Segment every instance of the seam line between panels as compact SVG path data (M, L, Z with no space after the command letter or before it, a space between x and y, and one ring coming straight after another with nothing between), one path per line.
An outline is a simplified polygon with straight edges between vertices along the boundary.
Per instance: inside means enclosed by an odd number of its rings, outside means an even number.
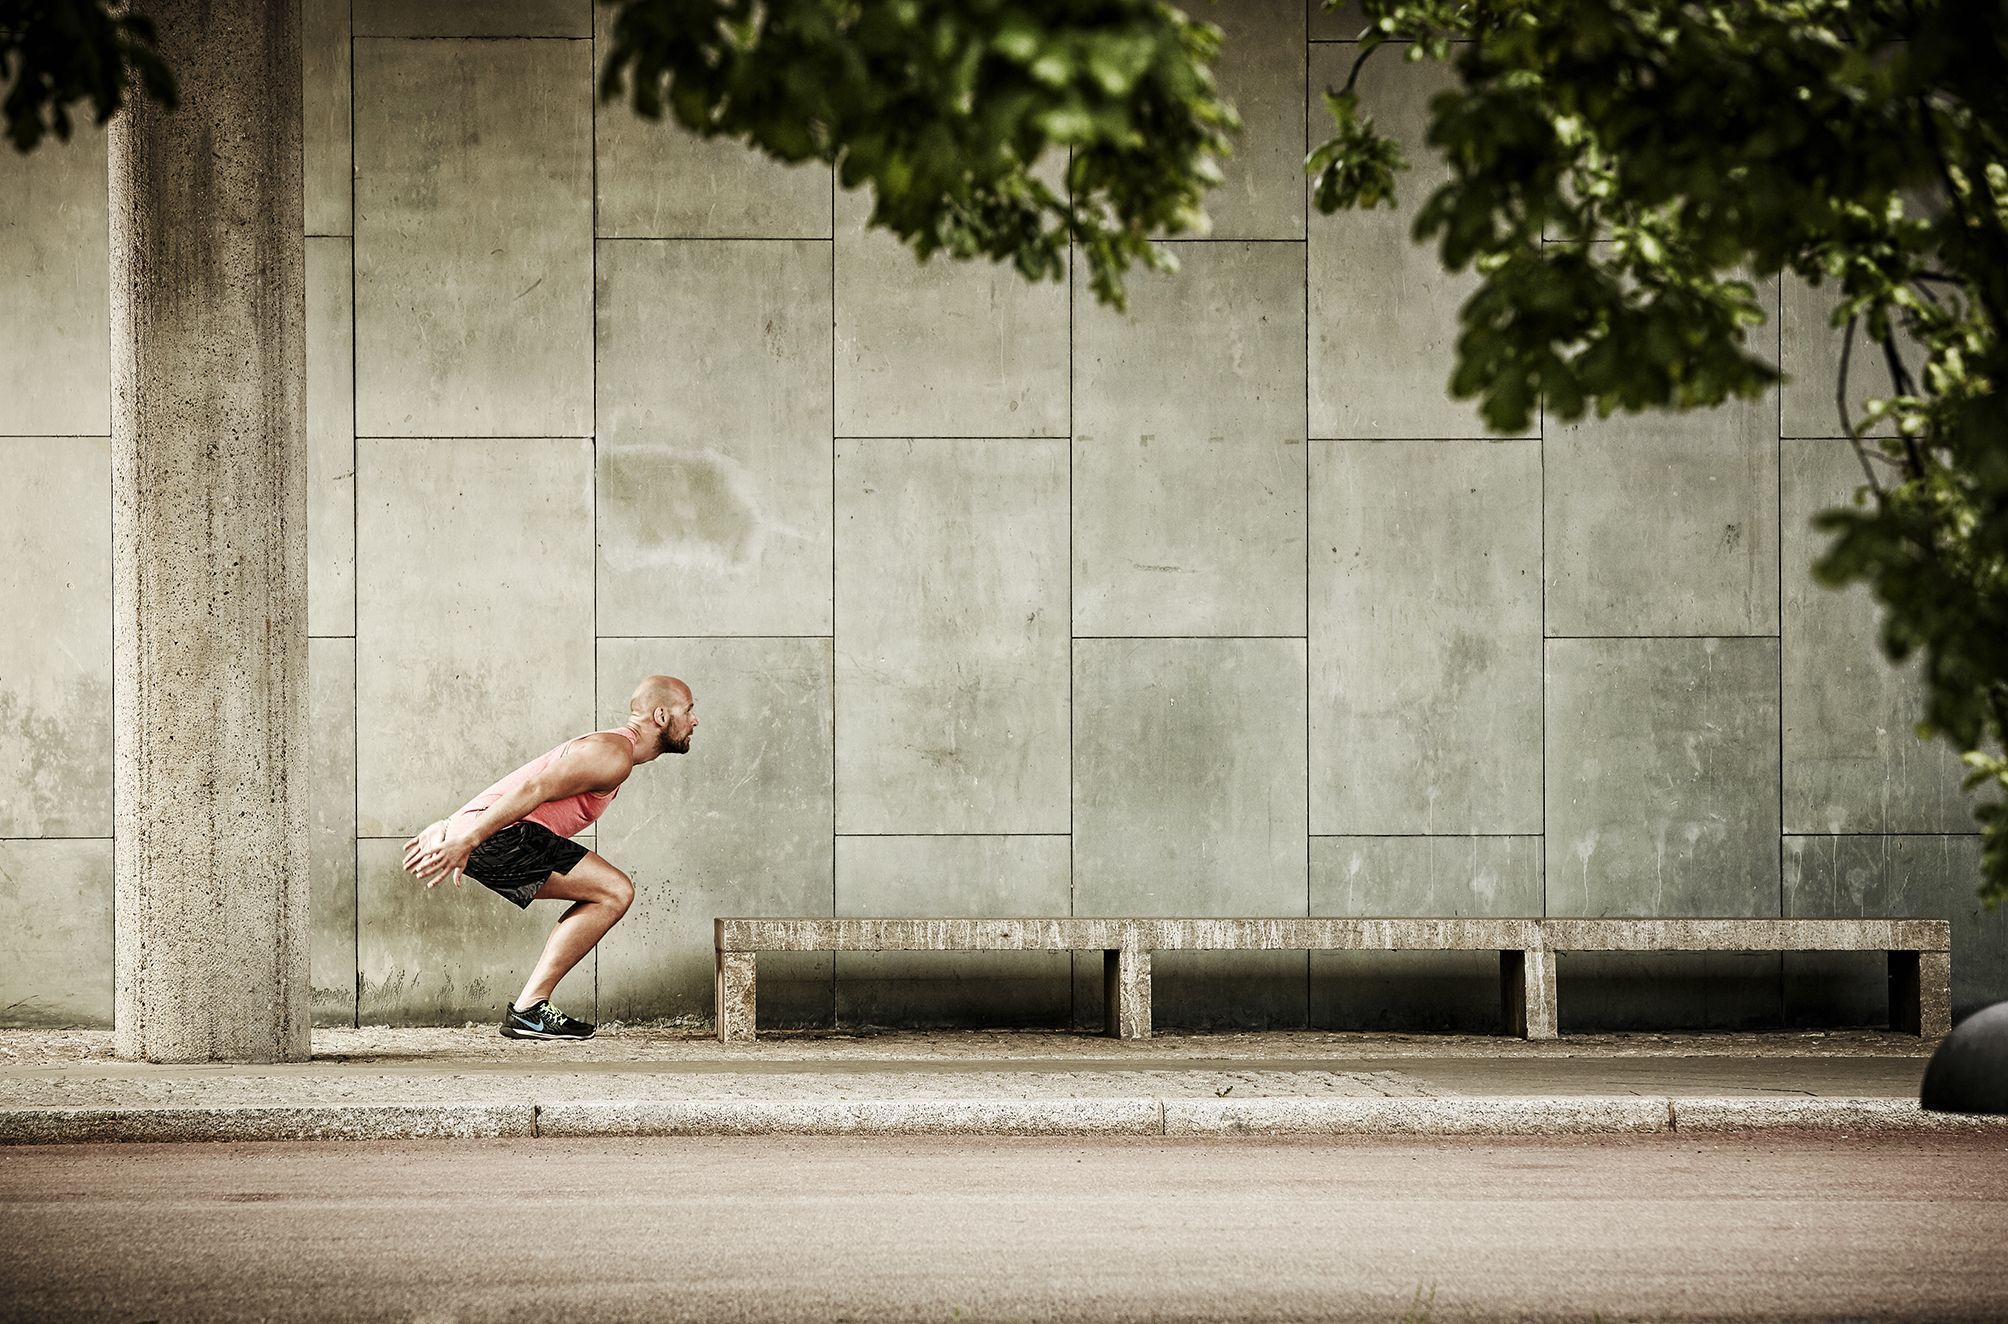
M1309 314L1309 189L1302 166L1309 154L1310 122L1309 103L1312 47L1309 38L1307 11L1303 58L1304 92L1299 104L1300 154L1295 180L1299 193L1302 294L1300 317L1303 351L1303 417L1305 444L1303 450L1304 615L1302 622L1304 645L1304 773L1306 846L1304 872L1305 914L1308 918L1313 912L1313 864L1310 846L1313 821L1312 739L1311 572L1312 556L1313 450L1310 439L1310 386L1311 360ZM1312 1027L1313 994L1311 953L1305 953L1305 1028Z
M1078 442L1074 404L1075 344L1074 307L1075 303L1074 258L1075 243L1070 229L1067 239L1068 253L1066 294L1068 319L1066 352L1067 360L1067 589L1064 617L1067 628L1067 706L1068 744L1067 777L1068 807L1069 917L1079 914L1076 888L1077 852L1075 837L1076 759L1075 750L1075 642L1074 534L1075 510L1073 459ZM1069 1029L1080 1026L1078 955L1069 954ZM1072 147L1068 148L1068 202L1071 210L1076 201L1071 183Z
M1546 457L1546 402L1544 394L1537 404L1537 502L1539 599L1539 771L1540 913L1544 918L1550 914L1548 889L1550 862L1549 839L1549 690L1551 682L1548 606L1549 572L1547 564L1547 527L1548 495ZM1541 241L1544 252L1548 242L1544 232Z
M834 157L830 163L829 191L830 211L829 269L828 274L830 301L830 446L829 450L830 496L830 669L828 678L830 706L830 916L837 915L836 845L838 834L837 678L838 652L836 647L837 599L838 478L837 468L838 422L837 284L836 271L839 249L837 223L837 166ZM838 956L830 954L830 1024L833 1030L839 1028L837 978Z
M1538 404L1537 451L1537 509L1539 600L1539 723L1540 731L1538 783L1540 806L1540 915L1549 915L1548 886L1549 862L1548 837L1548 814L1549 796L1548 773L1549 711L1548 705L1549 673L1548 592L1549 575L1546 561L1547 545L1546 531L1547 499L1545 397Z
M410 34L388 33L352 33L352 41L406 41L411 42L430 41L481 42L501 43L508 42L593 42L592 35L554 34L458 34L422 33Z
M360 608L360 452L359 421L358 220L359 214L356 147L357 95L354 31L354 0L350 0L347 49L349 78L348 185L350 196L350 302L347 327L351 361L350 439L351 459L351 563L349 577L351 597L351 640L356 641ZM360 846L360 643L352 649L351 770L352 950L354 989L351 1027L360 1028L360 1009L365 983L360 959L361 883Z
M623 243L734 243L757 242L792 243L829 241L829 236L817 235L736 235L696 234L635 235L595 234L598 242Z
M1783 324L1784 272L1782 266L1775 279L1776 303L1776 369L1782 378L1774 388L1777 434L1768 459L1773 468L1775 513L1774 540L1776 607L1774 630L1777 643L1775 661L1777 742L1776 787L1777 827L1778 833L1777 866L1778 916L1786 916L1784 812L1785 796L1783 658L1783 582L1784 576L1783 473ZM1778 956L1779 1024L1786 1024L1788 1008L1786 957L1781 951Z

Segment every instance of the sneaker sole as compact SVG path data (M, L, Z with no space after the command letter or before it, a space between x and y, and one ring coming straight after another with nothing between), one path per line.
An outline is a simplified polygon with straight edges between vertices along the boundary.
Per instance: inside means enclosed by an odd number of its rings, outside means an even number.
M581 1041L593 1037L592 1033L581 1035L568 1035L518 1029L513 1027L504 1027L500 1029L500 1034L505 1037L551 1041L560 1040L570 1040Z

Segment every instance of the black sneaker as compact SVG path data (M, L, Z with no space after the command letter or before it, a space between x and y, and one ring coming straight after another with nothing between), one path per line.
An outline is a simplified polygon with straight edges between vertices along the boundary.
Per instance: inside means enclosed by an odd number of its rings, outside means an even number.
M549 1040L558 1039L586 1039L594 1036L595 1025L569 1017L550 1004L549 1000L541 1000L526 1012L510 1006L500 1027L500 1035L512 1038Z

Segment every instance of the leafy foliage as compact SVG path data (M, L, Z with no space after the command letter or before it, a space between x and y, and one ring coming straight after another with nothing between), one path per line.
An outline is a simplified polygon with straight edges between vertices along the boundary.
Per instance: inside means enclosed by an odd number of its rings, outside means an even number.
M172 110L178 97L175 79L158 52L153 23L141 13L112 11L103 0L0 0L0 86L7 89L1 101L7 136L19 153L31 152L49 132L66 143L72 133L71 105L88 101L96 123L102 126L123 104L129 86L136 81L145 94Z
M1320 211L1392 202L1402 153L1362 114L1355 86L1361 64L1376 57L1448 61L1457 85L1432 100L1427 140L1451 173L1417 211L1414 237L1436 242L1445 266L1482 278L1462 310L1451 388L1501 430L1522 431L1539 404L1560 419L1663 406L1691 408L1761 393L1779 374L1744 342L1764 316L1743 273L1785 270L1840 286L1836 325L1871 336L1888 390L1853 419L1848 359L1836 384L1837 432L1854 443L1866 477L1853 505L1822 513L1815 525L1835 535L1815 572L1828 585L1867 582L1883 607L1882 646L1893 662L1919 657L1926 690L1920 736L1940 736L1964 752L1983 836L1983 897L2008 898L2008 762L1999 755L2008 732L2008 419L1995 385L2008 375L2002 342L2008 282L2008 12L1989 0L1361 0L1366 21L1348 85L1324 94L1336 134L1306 160Z
M1241 121L1232 107L1216 98L1210 67L1223 35L1216 25L1194 22L1164 0L602 0L617 10L601 72L601 98L616 101L627 90L638 115L655 120L668 113L693 134L741 139L783 161L830 160L844 188L873 185L872 225L890 229L923 260L939 249L959 258L1009 259L1027 279L1063 278L1069 237L1082 245L1096 298L1124 308L1121 274L1133 261L1164 272L1179 269L1174 255L1150 242L1151 233L1205 229L1201 192L1222 178L1214 158L1230 154ZM1063 197L1032 169L1048 145L1070 150Z

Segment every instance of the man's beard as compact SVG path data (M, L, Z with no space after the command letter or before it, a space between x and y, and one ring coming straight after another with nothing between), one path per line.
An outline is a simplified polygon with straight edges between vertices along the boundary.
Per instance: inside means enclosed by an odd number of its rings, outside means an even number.
M665 752L683 754L688 752L690 745L690 738L686 737L679 741L664 741L662 747Z

